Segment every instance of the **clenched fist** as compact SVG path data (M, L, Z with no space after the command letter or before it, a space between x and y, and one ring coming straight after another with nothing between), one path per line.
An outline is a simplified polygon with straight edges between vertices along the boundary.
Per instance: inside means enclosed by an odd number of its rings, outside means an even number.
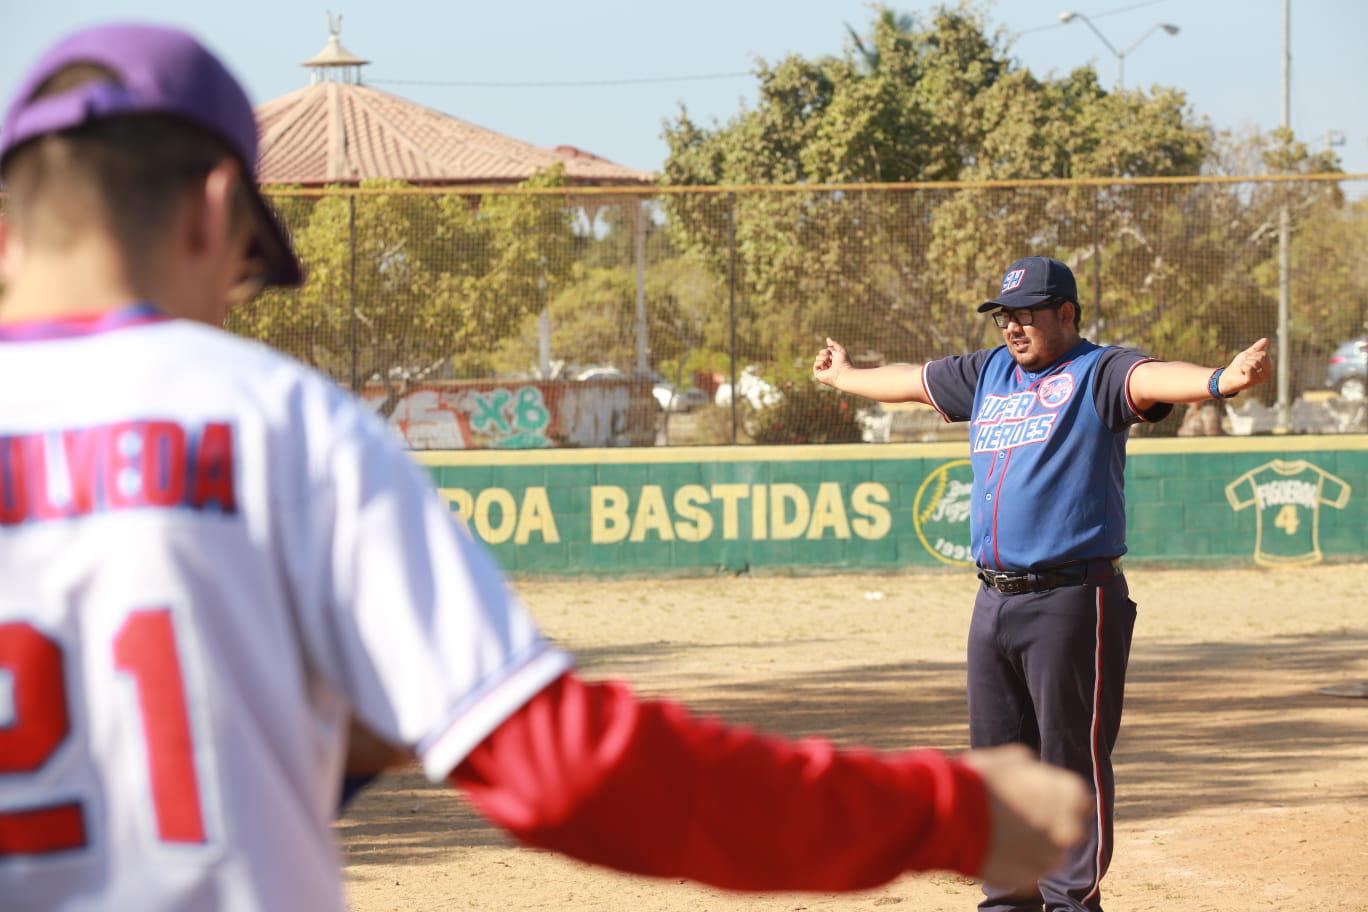
M829 337L826 340L826 347L819 351L815 358L813 366L813 375L815 379L834 388L837 376L850 366L849 358L844 347Z
M1228 396L1259 384L1270 378L1272 374L1272 362L1267 350L1268 346L1268 338L1261 338L1247 349L1239 353L1224 370L1219 380L1219 388L1222 394Z
M989 793L992 828L990 847L979 876L995 885L1033 890L1038 879L1058 867L1065 859L1067 851L1082 839L1094 805L1081 777L1072 772L1042 764L1022 744L970 751L960 758L980 775Z

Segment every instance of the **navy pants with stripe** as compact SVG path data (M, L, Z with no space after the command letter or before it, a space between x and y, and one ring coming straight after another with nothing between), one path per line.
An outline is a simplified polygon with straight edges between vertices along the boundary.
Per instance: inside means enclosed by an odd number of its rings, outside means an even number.
M1092 563L1087 583L1038 592L1007 595L981 585L974 607L968 641L968 691L971 745L977 748L1016 742L1034 748L1045 762L1078 772L1092 787L1097 808L1085 841L1071 855L1063 867L1040 881L1039 890L1024 894L986 884L980 910L1101 910L1100 881L1111 859L1114 791L1111 756L1120 728L1127 663L1136 613L1123 576L1113 574L1107 561Z

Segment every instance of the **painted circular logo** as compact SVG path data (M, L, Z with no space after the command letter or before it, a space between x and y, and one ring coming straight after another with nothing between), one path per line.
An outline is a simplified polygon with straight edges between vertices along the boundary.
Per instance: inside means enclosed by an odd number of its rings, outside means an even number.
M913 509L914 526L919 539L928 552L939 561L956 566L973 566L970 544L970 512L973 484L971 464L967 458L944 463L931 472L921 484L914 498Z
M1041 404L1049 408L1056 408L1066 402L1070 397L1074 389L1074 377L1068 373L1061 373L1043 380L1037 389L1037 397Z

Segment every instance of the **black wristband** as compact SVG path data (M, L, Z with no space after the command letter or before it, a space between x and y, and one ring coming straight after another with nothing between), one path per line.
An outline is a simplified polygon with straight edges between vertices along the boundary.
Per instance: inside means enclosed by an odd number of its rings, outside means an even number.
M1220 393L1219 382L1225 368L1217 368L1211 375L1208 381L1207 388L1210 397L1214 399L1231 399L1238 395L1238 391L1227 394Z

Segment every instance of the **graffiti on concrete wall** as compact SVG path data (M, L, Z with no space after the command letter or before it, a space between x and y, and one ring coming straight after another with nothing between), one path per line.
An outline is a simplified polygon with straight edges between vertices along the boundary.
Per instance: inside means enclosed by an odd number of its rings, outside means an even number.
M492 448L540 448L552 445L546 436L550 416L544 404L541 392L536 387L526 386L514 391L499 387L488 392L468 391L457 397L459 403L464 406L472 431L483 439L483 445Z
M605 382L585 383L553 382L513 386L491 384L435 385L414 390L400 399L388 421L412 449L532 449L558 446L597 447L650 444L654 436L654 413L649 395L635 396L630 384ZM375 408L385 399L383 391L375 390L362 395Z

